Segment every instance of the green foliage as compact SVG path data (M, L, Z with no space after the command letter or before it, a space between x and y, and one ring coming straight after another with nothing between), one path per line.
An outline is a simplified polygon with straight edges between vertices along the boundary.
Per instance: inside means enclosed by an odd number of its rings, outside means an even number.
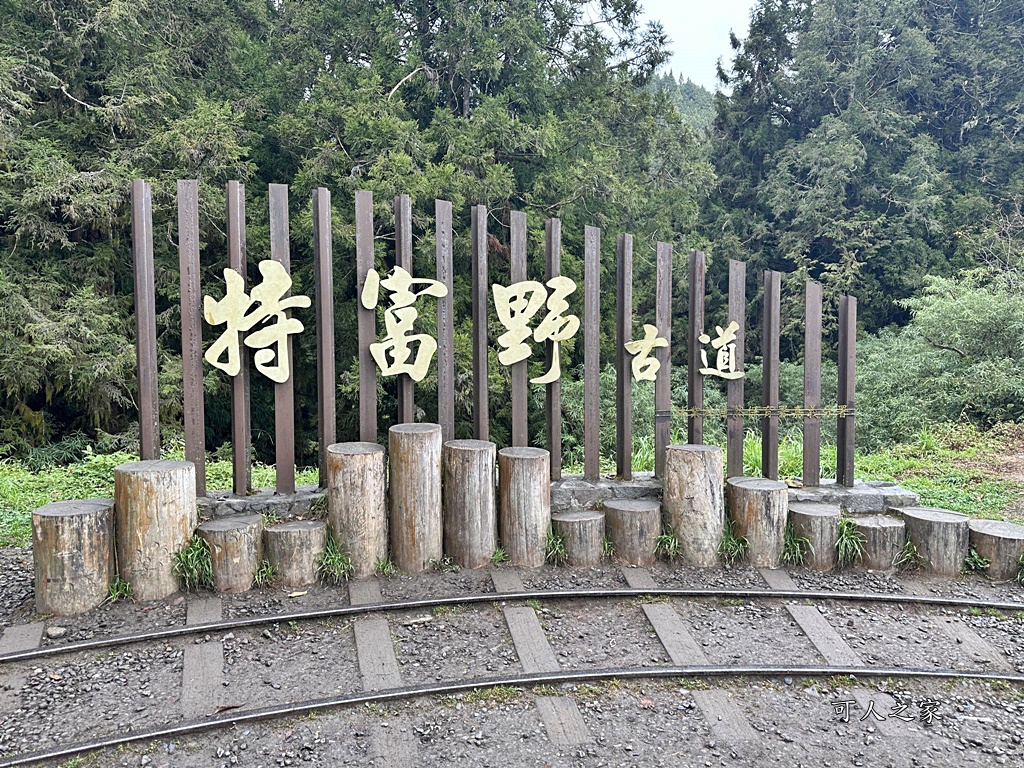
M964 572L980 574L987 570L991 564L991 559L980 555L974 547L970 547L969 551L964 563Z
M614 557L615 547L614 549L614 544L610 538L605 535L602 539L602 553L605 558L610 559Z
M272 585L276 577L276 573L274 567L268 559L262 559L258 564L254 574L254 585L260 588Z
M852 520L844 515L841 515L838 525L838 533L836 546L838 563L840 567L844 567L854 565L859 562L863 554L864 538Z
M121 600L129 600L132 596L132 589L131 584L122 578L120 574L116 574L108 589L108 595L105 601L107 603L115 603Z
M674 532L669 529L665 529L661 535L657 535L655 551L657 555L673 562L681 553L681 544Z
M353 570L350 557L346 553L342 552L339 544L332 534L328 531L326 546L318 559L317 568L318 577L323 584L339 585L349 580Z
M435 558L429 559L428 564L435 570L441 573L457 573L462 569L451 556L445 555L439 559Z
M328 512L329 502L328 495L325 493L314 498L310 505L309 519L326 519Z
M385 577L391 577L397 572L397 568L390 558L380 558L375 565L375 569L378 574Z
M1016 582L1024 587L1024 554L1022 554L1018 561L1018 569L1016 577Z
M927 559L920 553L915 544L908 536L903 546L899 552L893 557L893 566L898 569L904 571L915 571L927 564Z
M212 588L213 584L212 562L210 549L208 543L199 536L195 534L184 548L174 555L173 572L179 577L183 591L195 591Z
M545 561L553 565L563 565L567 559L567 550L564 538L549 528L546 535L545 548Z
M509 558L503 547L497 547L491 557L491 564L497 566L509 562Z
M792 523L787 523L785 530L785 536L784 547L782 557L782 563L791 566L804 566L805 558L808 554L814 555L814 549L809 539L797 535Z
M718 550L719 556L727 567L736 564L742 560L746 555L748 544L746 537L739 535L732 520L727 518L723 530L723 535Z

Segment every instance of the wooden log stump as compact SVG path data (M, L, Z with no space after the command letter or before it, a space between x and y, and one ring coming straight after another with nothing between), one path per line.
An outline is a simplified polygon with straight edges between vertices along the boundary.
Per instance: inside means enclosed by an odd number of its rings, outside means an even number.
M905 526L902 520L886 515L876 515L856 516L850 518L862 537L862 555L856 567L868 570L886 572L894 569L893 561L905 544Z
M1024 526L996 520L978 519L971 519L969 523L969 543L981 557L987 558L991 562L985 572L990 578L1000 581L1016 579L1019 570L1021 557L1024 552Z
M724 467L722 450L716 446L696 445L673 445L666 448L663 488L662 511L665 527L674 533L680 544L680 558L684 564L701 567L709 567L717 565L725 518L724 489L723 485Z
M442 558L442 491L441 470L442 432L439 424L406 423L392 426L389 431L390 497L390 523L392 555L397 568L409 573L421 572Z
M195 469L191 462L162 460L123 463L114 469L115 491L115 546L117 571L131 585L133 596L142 601L162 599L178 591L180 582L173 570L175 554L187 545L197 524Z
M662 516L660 503L652 500L626 500L614 499L604 502L603 507L605 518L606 533L612 544L615 558L622 562L633 565L646 567L654 563L656 556L657 537L661 532Z
M451 440L443 444L442 459L443 470L444 550L460 567L476 569L489 565L496 547L497 520L495 476L496 470L496 445L492 442L476 440Z
M573 567L591 567L601 564L603 557L603 542L605 531L605 516L602 512L590 510L552 514L551 519L554 533L562 537L566 548L566 565Z
M527 447L514 447L498 450L501 543L512 566L534 568L544 564L546 536L551 517L550 506L550 455L547 450Z
M837 553L838 525L841 513L838 505L819 503L796 502L789 505L789 519L797 537L806 539L812 551L804 552L804 565L819 571L830 571L837 566Z
M31 515L34 568L35 604L37 613L64 616L81 614L104 603L114 574L114 501L107 499L53 502L35 509Z
M967 515L937 508L925 507L904 507L893 510L901 516L906 526L906 536L915 545L920 555L926 560L922 568L925 572L950 577L957 577L963 569L969 546L969 519Z
M326 548L327 538L327 523L320 520L294 520L281 523L265 528L263 532L264 553L274 570L276 580L280 585L288 587L303 587L316 582L319 558Z
M738 536L744 536L747 540L747 562L758 568L776 568L782 559L782 551L786 541L786 521L789 509L789 493L784 482L758 477L731 477L726 484L729 497L729 513Z
M261 515L246 515L214 519L203 523L197 529L197 534L206 541L210 549L214 590L221 593L243 593L252 587L256 570L262 557L262 541L263 523Z
M383 446L369 442L348 442L329 445L327 449L328 495L328 523L330 531L341 551L350 557L353 578L367 578L375 573L379 562L387 559L388 535L385 454Z

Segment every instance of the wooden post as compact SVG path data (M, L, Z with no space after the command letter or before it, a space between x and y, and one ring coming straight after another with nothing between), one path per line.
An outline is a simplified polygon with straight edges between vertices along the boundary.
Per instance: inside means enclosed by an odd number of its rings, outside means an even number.
M239 374L232 379L232 434L233 490L236 496L243 497L247 494L251 486L251 432L250 409L249 350L244 344L244 334L239 332L238 343L241 362ZM244 186L237 181L228 181L226 190L228 266L240 274L244 285L247 280L245 212L245 197Z
M617 243L617 313L616 355L616 442L617 476L623 480L632 480L632 388L631 359L624 346L632 340L632 234L619 235Z
M395 232L395 264L414 275L411 200L409 195L402 194L395 197L394 202ZM398 424L415 422L414 382L408 374L402 373L397 376Z
M390 521L391 547L395 565L407 574L425 571L433 561L439 561L442 557L441 427L436 424L417 423L393 425L389 431Z
M744 472L743 446L744 442L744 418L741 411L744 406L744 384L745 378L741 377L727 382L727 477L742 476ZM728 322L737 322L738 328L736 335L736 370L744 370L745 323L746 317L746 263L730 259L729 269Z
M489 287L487 241L487 206L477 205L472 208L471 235L472 261L472 319L474 434L475 439L487 441L489 436L488 393L489 389L488 360L488 329Z
M654 354L660 365L656 374L655 391L655 477L662 477L664 473L665 454L670 441L671 403L671 352L672 318L671 314L672 292L672 246L666 243L658 242L656 254L656 303L655 320L659 336L669 342L667 346L657 348Z
M326 547L327 535L327 524L321 520L291 520L265 528L263 534L264 553L274 570L276 584L281 586L295 588L311 585L317 581L318 562Z
M797 537L806 539L810 545L810 551L804 553L804 565L819 571L830 571L837 566L837 551L838 527L840 516L840 508L836 505L820 503L796 503L789 505L789 520Z
M209 546L211 558L214 592L235 594L246 592L253 586L255 573L262 558L262 541L263 525L262 516L254 514L213 519L199 525L196 532Z
M467 568L480 568L489 564L496 547L497 517L495 491L496 446L493 442L472 440L453 440L443 444L443 468L444 550L459 566Z
M953 578L958 576L963 569L965 560L968 554L970 533L969 522L970 518L964 514L931 507L907 507L892 510L900 515L905 525L907 539L913 543L924 560L923 570L927 573Z
M551 514L551 520L554 533L563 539L566 551L566 565L573 567L593 567L601 564L604 558L603 543L605 532L605 514L595 510L583 510Z
M135 600L144 601L163 599L179 590L178 577L173 573L174 555L187 545L197 524L197 512L195 492L195 468L191 462L155 460L121 464L114 469L115 495L115 518L117 567L120 574L131 586Z
M656 558L657 537L662 532L662 521L661 506L657 501L644 499L638 500L612 499L604 502L603 508L607 535L612 544L615 559L628 564L645 567L653 564Z
M788 490L785 483L769 479L740 477L729 479L726 483L729 513L735 527L736 534L746 538L748 544L747 561L755 567L777 567L781 560L785 539L785 530L788 517Z
M155 274L153 248L151 188L149 184L140 180L134 180L131 187L136 335L140 445L140 458L144 460L158 459L160 454L158 385L158 368L155 309Z
M379 563L387 558L388 542L385 457L384 447L376 443L350 442L330 445L327 450L328 464L328 522L331 532L341 551L349 556L355 578L371 577L376 571Z
M525 447L514 447L498 450L499 475L501 543L513 566L533 568L544 565L546 538L551 516L550 506L549 457L547 450Z
M722 451L718 446L689 445L671 446L667 448L663 490L662 511L665 527L674 533L680 544L683 564L700 567L710 567L718 564L718 551L722 536L725 517L723 482L724 465Z
M779 349L780 327L780 273L765 269L764 276L764 298L762 332L762 349L763 367L762 404L767 410L767 414L761 418L762 448L762 475L766 478L778 480L778 470L779 418L778 414L779 398Z
M177 184L178 206L179 281L181 298L182 340L183 407L185 458L194 464L196 475L196 493L199 498L206 495L204 392L203 388L202 305L202 293L200 278L198 180L179 180Z
M997 520L979 519L970 519L969 545L977 551L978 555L989 560L990 564L985 575L996 581L1006 581L1017 578L1021 558L1024 554L1024 526Z
M527 446L529 441L528 428L528 390L527 386L528 370L528 360L523 360L509 366L511 381L511 409L512 413L511 434L511 442L513 446ZM517 211L510 211L510 249L511 283L518 283L527 279L527 222L525 213Z
M365 309L359 300L369 271L374 267L374 232L372 191L357 191L355 200L356 220L356 291L358 342L360 441L373 443L377 442L377 383L376 364L370 351L370 345L376 342L375 308Z
M442 428L442 439L446 442L455 438L455 399L454 324L453 317L454 295L452 253L452 203L444 200L435 200L436 256L436 268L437 280L447 287L447 296L437 299L438 348L437 352L438 378L438 421Z
M821 417L815 413L821 408L821 363L822 341L822 289L820 284L808 280L806 285L805 302L804 383L804 408L813 415L805 415L803 423L803 444L802 448L803 468L802 482L804 487L816 487L820 485Z
M275 384L275 448L276 492L280 494L295 494L295 430L294 377L292 340L289 335L285 353L288 359L288 368L292 373L287 381ZM288 204L288 186L281 184L269 184L270 258L281 264L286 272L290 273L289 219Z
M854 458L855 446L854 411L856 364L856 349L857 301L855 297L845 295L840 297L838 366L839 388L837 402L841 410L845 409L845 413L838 416L837 435L837 484L851 488L854 484Z
M114 574L113 554L114 536L113 501L108 499L53 502L35 509L32 514L32 547L34 563L35 606L37 613L64 616L83 613L102 604L107 598L109 586Z
M599 345L600 323L600 228L586 226L585 231L584 260L584 314L583 323L584 345L584 479L592 483L600 478L600 349Z
M903 521L884 514L876 515L857 515L850 518L862 540L862 556L856 564L859 568L880 572L892 571L894 560L904 546L906 539L905 525Z
M546 447L550 454L550 471L552 481L561 479L562 446L561 399L560 378L546 384L545 403L546 431ZM545 221L545 243L546 281L550 280L561 275L560 257L561 253L561 221L555 217ZM549 340L546 344L546 368L550 369L554 356L554 343Z
M330 193L326 188L319 187L314 190L312 199L313 217L315 293L317 348L318 438L319 487L326 487L328 481L327 448L336 440L336 373L334 331L334 305L332 235Z
M689 265L688 326L687 348L688 368L687 372L688 386L688 408L691 412L688 417L687 442L692 445L703 444L703 438L703 376L700 372L701 363L699 338L704 332L705 273L706 269L705 254L701 251L690 251Z

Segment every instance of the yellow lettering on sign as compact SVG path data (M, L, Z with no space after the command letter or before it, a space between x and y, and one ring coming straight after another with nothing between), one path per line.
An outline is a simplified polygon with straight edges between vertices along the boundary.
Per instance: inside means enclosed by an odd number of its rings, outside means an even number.
M662 364L655 358L649 356L655 348L666 347L670 344L667 339L658 336L658 329L655 325L644 324L644 339L630 341L624 344L625 351L633 356L631 367L633 378L638 381L655 381L657 372Z
M700 350L703 366L700 370L701 374L715 376L728 380L735 380L743 377L745 372L736 370L736 345L737 333L739 326L736 321L731 321L724 330L721 326L716 326L717 337L713 340L706 333L699 336L698 340L703 344L711 343L713 349L717 350L715 368L710 367L706 350Z
M573 337L580 327L580 321L577 316L565 313L570 308L566 298L576 290L576 283L567 277L561 276L550 279L546 285L536 281L522 281L506 287L498 284L491 285L498 319L507 330L497 340L502 349L498 355L499 362L505 365L511 365L527 359L533 350L526 341L532 336L535 342L549 341L553 342L553 354L551 367L545 374L531 379L531 383L546 384L560 379L560 343ZM529 323L546 303L547 314L532 332ZM551 291L550 296L546 293L548 287Z

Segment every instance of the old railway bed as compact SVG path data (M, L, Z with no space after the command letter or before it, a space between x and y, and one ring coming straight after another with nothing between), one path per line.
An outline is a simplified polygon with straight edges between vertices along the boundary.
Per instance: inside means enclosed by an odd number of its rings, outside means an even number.
M376 581L352 583L351 605L323 610L220 620L220 598L205 598L189 603L189 624L135 635L27 648L34 638L22 627L6 630L0 648L0 722L0 767L50 762L103 748L173 742L196 734L341 708L464 694L481 687L504 692L511 686L533 688L540 735L555 751L594 741L573 692L612 680L661 691L656 681L696 689L683 696L702 717L712 742L735 754L759 751L772 736L731 692L729 679L767 678L774 681L854 675L859 682L846 684L854 706L897 707L900 699L867 688L870 679L935 686L927 678L987 680L1014 687L1024 683L1024 650L1019 645L1019 619L996 619L995 613L1024 611L1022 602L917 595L797 590L784 571L764 572L773 589L703 589L658 587L646 570L623 569L629 589L527 590L514 570L493 571L494 592L410 600L383 600ZM172 765L222 765L216 760L165 754L147 759ZM262 765L255 751L234 764ZM817 702L831 718L829 699ZM963 621L966 613L976 618L973 628ZM664 695L648 692L644 701Z

